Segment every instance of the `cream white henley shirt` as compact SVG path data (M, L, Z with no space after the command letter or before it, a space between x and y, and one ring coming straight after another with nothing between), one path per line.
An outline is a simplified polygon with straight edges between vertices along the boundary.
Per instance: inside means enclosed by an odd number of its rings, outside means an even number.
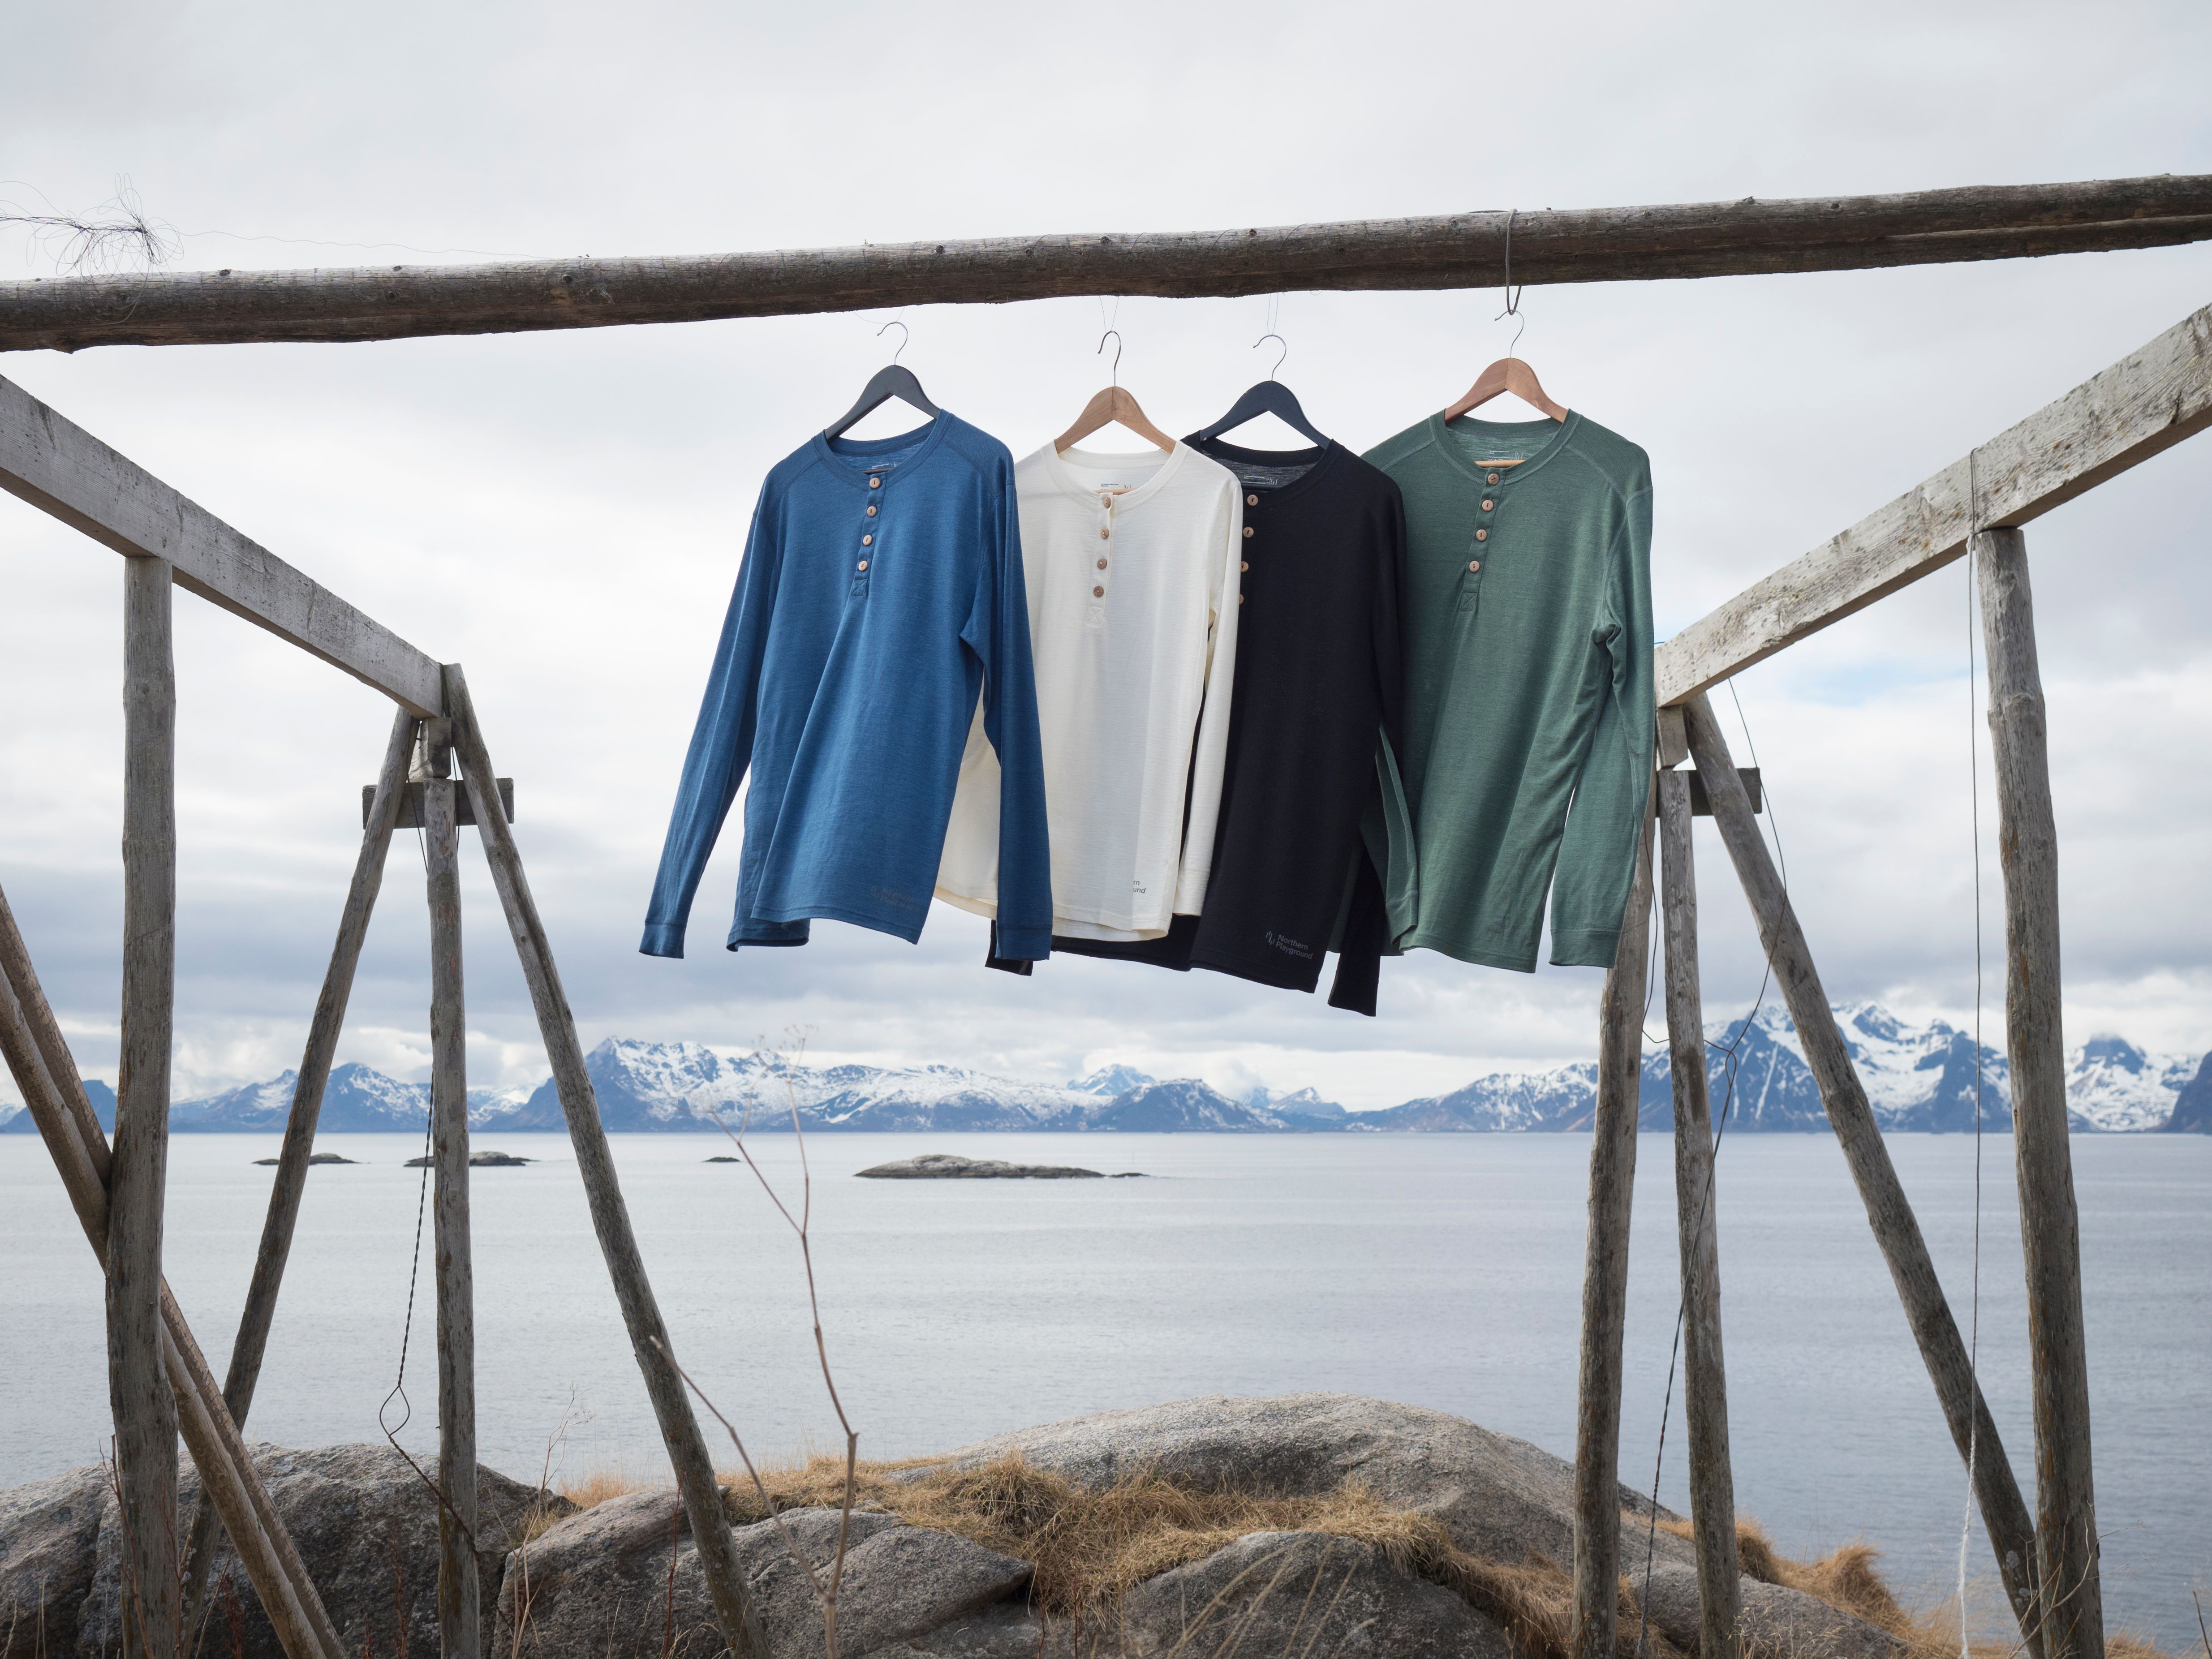
M1227 468L1179 442L1172 452L1111 454L1044 447L1017 465L1016 481L1043 765L1055 934L1121 941L1163 936L1175 914L1200 914L1211 867L1233 686L1243 521L1241 487ZM963 758L935 892L942 900L979 915L997 914L1000 768L978 720Z

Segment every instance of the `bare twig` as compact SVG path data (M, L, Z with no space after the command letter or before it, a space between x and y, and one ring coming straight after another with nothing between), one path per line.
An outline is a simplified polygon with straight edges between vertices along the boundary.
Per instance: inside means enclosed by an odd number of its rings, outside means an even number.
M812 1334L823 1384L845 1437L845 1477L836 1551L826 1585L798 1548L787 1528L781 1529L785 1543L801 1560L823 1613L827 1659L838 1659L836 1626L836 1598L848 1555L851 1520L856 1502L858 1436L843 1408L828 1358L811 1248L811 1177L793 1073L805 1051L805 1033L793 1031L789 1054L761 1043L783 1085L803 1177L801 1200L796 1216L755 1160L744 1136L750 1123L757 1093L749 1091L738 1127L734 1131L711 1103L706 1108L793 1233L799 1243L808 1292ZM678 1372L730 1433L765 1506L773 1514L776 1510L731 1424L678 1366Z
M672 1510L671 1553L666 1581L663 1650L661 1659L671 1659L675 1644L674 1626L674 1607L676 1573L680 1546L683 1510L680 1503Z

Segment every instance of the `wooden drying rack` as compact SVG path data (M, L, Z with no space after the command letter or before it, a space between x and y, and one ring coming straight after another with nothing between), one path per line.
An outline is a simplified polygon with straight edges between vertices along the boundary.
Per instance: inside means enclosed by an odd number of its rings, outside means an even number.
M177 1651L205 1607L217 1522L230 1536L289 1659L347 1659L338 1636L256 1470L239 1425L248 1413L303 1192L323 1093L393 830L404 807L426 827L432 915L433 1125L441 1400L441 1640L447 1659L479 1659L474 1523L474 1381L458 859L460 823L477 823L545 1044L592 1219L723 1630L738 1659L766 1659L704 1443L643 1268L571 1014L459 665L439 663L14 385L0 379L0 485L125 557L125 961L117 1132L111 1149L26 948L0 896L0 1047L107 1278L112 1405L126 1582L140 1587L127 1618L155 1655ZM2212 306L1679 632L1658 649L1659 769L1653 779L1674 1101L1692 1491L1705 1659L1742 1659L1690 835L1693 795L1708 799L1962 1458L1972 1449L1975 1495L2030 1659L2103 1659L2087 1376L2061 1035L2055 836L2022 525L2212 424ZM2212 240L2212 176L2021 185L1808 201L1506 213L1170 235L1093 235L858 247L686 258L567 260L372 270L222 271L0 283L0 350L107 345L359 340L1003 301L1055 295L1231 295L1489 286L1511 237L1516 278L1538 284L1891 267ZM2026 1249L2038 1512L2030 1513L1705 691L1733 674L1970 553L1978 563L1990 680L2007 914L2007 1030ZM170 594L186 588L384 692L397 705L337 936L312 1022L229 1375L220 1388L161 1275L174 974L174 716ZM1647 827L1614 966L1602 995L1579 1382L1572 1645L1576 1659L1615 1659L1622 1490L1616 1476L1654 836ZM170 1540L179 1431L208 1495L179 1575Z

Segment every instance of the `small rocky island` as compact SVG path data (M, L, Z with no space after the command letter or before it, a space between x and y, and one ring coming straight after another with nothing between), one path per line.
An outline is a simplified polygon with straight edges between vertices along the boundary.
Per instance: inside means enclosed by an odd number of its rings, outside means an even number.
M534 1163L538 1160L495 1151L473 1152L469 1160L471 1168L490 1167L522 1167ZM407 1160L404 1168L429 1168L434 1163L433 1158L423 1156Z
M1129 1178L1141 1175L1136 1171L1106 1178L1098 1171L1069 1166L1023 1164L995 1160L975 1159L951 1154L927 1154L884 1164L857 1172L862 1179L1024 1179Z
M319 1152L312 1154L307 1161L310 1165L354 1165L360 1162L331 1152ZM272 1157L252 1160L257 1166L274 1166L280 1163L280 1158Z

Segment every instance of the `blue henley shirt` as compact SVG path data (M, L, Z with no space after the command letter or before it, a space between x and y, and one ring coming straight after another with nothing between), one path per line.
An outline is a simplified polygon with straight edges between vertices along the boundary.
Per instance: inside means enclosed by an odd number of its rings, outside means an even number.
M981 695L986 730L1000 762L999 953L1028 960L1048 957L1053 911L1042 760L1012 456L1002 443L943 411L926 427L879 441L814 438L770 471L763 489L678 792L640 949L644 954L680 957L691 901L740 781L750 769L735 914L727 947L806 943L809 918L831 918L916 941L930 903L965 743Z

